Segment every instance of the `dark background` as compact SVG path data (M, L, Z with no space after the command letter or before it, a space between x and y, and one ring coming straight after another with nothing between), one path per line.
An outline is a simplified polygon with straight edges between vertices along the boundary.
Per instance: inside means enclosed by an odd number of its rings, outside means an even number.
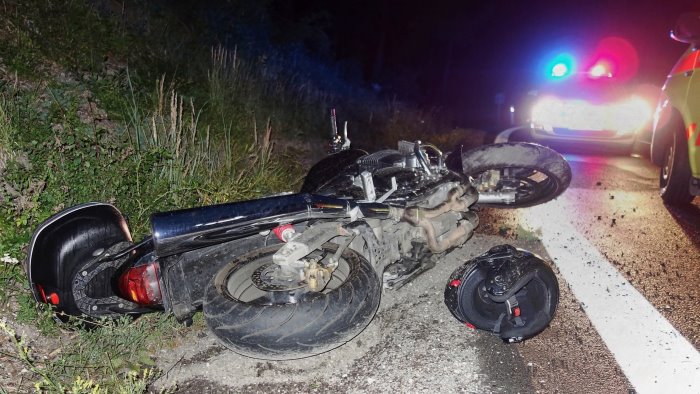
M617 1L461 1L439 0L430 1L366 0L347 1L302 0L271 2L272 20L280 40L301 40L309 51L318 56L337 61L368 84L373 84L383 95L409 101L424 107L440 107L454 114L455 123L478 125L480 115L494 107L494 95L504 92L507 103L540 83L545 71L545 63L557 50L584 52L591 49L604 37L617 36L628 40L637 50L640 61L634 80L640 83L650 83L660 87L668 71L687 46L669 39L669 32L682 12L700 9L698 2L680 1L625 0Z

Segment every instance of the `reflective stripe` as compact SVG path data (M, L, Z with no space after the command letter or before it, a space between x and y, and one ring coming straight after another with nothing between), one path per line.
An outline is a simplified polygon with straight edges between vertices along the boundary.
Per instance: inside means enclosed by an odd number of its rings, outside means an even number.
M697 124L695 123L691 123L686 130L686 136L688 141L690 141L697 130ZM696 146L700 146L700 133L698 133L694 144Z
M679 60L677 64L673 68L670 75L675 75L691 71L699 67L700 67L700 61L699 57L700 53L699 51L693 51L686 56Z

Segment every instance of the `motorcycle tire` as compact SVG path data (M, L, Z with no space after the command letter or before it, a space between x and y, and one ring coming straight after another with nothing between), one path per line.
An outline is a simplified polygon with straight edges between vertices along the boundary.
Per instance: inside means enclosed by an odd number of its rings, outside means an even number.
M571 181L572 173L568 162L556 151L538 144L518 142L485 145L472 149L462 154L462 167L465 174L478 180L482 174L492 170L508 170L516 174L514 179L520 182L516 196L515 201L511 203L479 203L480 206L489 206L499 208L519 208L532 206L544 203L557 197L566 190Z
M533 337L545 329L553 318L557 308L560 294L557 279L551 268L538 256L523 250L518 250L508 245L502 245L493 248L487 253L469 261L453 272L445 289L445 302L449 310L457 319L470 327L491 332L498 335L506 342L518 342ZM490 288L498 286L498 282L510 276L515 283L526 282L510 296L507 301L498 300ZM501 260L494 254L503 252L514 251L508 261ZM521 276L525 271L530 274ZM500 272L494 273L494 269Z
M381 294L381 283L370 263L356 252L348 248L342 253L339 264L325 290L318 292L307 292L297 297L291 296L286 298L285 292L265 291L256 286L252 279L254 272L260 272L261 267L272 264L272 256L282 245L278 244L256 250L238 258L221 269L213 279L206 292L203 307L204 316L211 331L226 347L237 353L254 358L272 360L283 360L303 358L319 354L343 345L364 330L377 311ZM338 245L327 243L322 247L323 252L334 253ZM240 291L241 286L248 286L246 290Z

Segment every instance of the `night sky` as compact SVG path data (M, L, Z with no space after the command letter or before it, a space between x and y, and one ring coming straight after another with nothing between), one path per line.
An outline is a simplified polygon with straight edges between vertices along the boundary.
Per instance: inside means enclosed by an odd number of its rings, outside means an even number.
M361 65L364 81L380 83L384 92L404 97L420 105L477 109L492 104L494 95L499 92L514 96L536 86L545 72L543 61L557 51L591 51L603 37L617 36L628 40L638 52L640 61L635 80L660 86L667 72L687 46L669 39L669 32L681 12L692 10L700 11L700 4L696 1L655 1L649 0L591 1L452 1L448 0L416 1L385 0L381 1L358 0L341 2L321 0L298 0L281 7L286 17L311 19L328 37L331 43L330 51L336 60L356 62Z

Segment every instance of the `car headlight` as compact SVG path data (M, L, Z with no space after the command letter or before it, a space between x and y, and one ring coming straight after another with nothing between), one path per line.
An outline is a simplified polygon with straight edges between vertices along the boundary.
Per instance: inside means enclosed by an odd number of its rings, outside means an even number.
M554 97L543 97L534 104L532 108L531 120L533 124L551 130L552 125L560 123L560 120L562 116L564 106L562 101Z
M610 129L618 131L618 133L626 134L633 133L647 125L652 117L652 107L647 101L642 98L637 96L633 96L625 101L612 105L609 112Z
M554 128L562 128L574 130L599 131L614 131L620 134L626 134L633 133L645 126L650 121L652 114L651 105L645 100L635 95L625 100L611 104L595 105L583 100L562 100L555 97L544 97L533 105L531 120L534 126L550 131Z

